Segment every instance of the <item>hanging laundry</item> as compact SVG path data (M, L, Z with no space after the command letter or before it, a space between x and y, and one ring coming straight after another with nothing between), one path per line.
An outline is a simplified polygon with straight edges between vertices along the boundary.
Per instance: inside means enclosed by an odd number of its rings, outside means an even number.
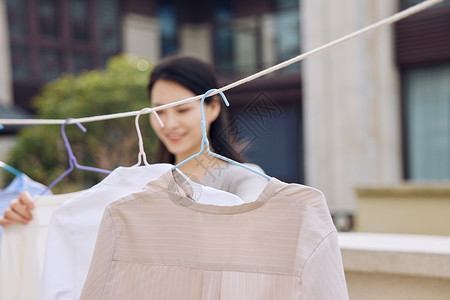
M155 164L150 166L132 167L120 167L116 169L98 184L80 195L71 199L55 211L52 217L49 232L39 299L51 300L78 299L87 275L94 249L98 231L104 210L107 205L129 194L141 191L145 185L173 167L169 164ZM229 198L220 202L213 198L216 189L207 187L200 190L200 184L188 181L193 188L193 192L198 191L199 201L211 204L226 206L238 205L243 203L239 197Z
M32 196L39 195L45 191L46 191L47 187L42 184L35 181L30 178L26 175L21 173L20 175L16 176L12 182L3 190L0 190L0 215L4 216L3 215L5 211L9 206L11 200L16 199L22 191L28 191ZM0 225L0 242L2 238L2 228ZM44 194L50 195L53 193L50 191L48 191Z
M269 294L271 299L348 299L343 267L336 231L330 216L324 196L320 191L298 184L287 184L272 178L254 202L228 207L196 203L195 195L177 173L170 170L145 186L144 191L127 196L111 204L106 208L100 228L91 265L80 299L265 299ZM231 194L216 189L213 198L229 198Z
M39 293L40 281L43 265L45 249L47 238L48 227L52 213L63 203L82 192L64 194L38 197L35 201L35 208L32 212L33 218L26 226L17 223L7 226L3 231L2 249L0 257L0 299L17 300L28 300L37 299Z
M85 191L83 194L68 201L54 212L50 224L48 235L39 299L50 300L78 299L88 271L98 230L105 207L110 203L119 199L124 196L134 192L140 191L147 182L152 180L173 166L167 164L156 164L151 166L135 167L120 167L114 170L98 184Z

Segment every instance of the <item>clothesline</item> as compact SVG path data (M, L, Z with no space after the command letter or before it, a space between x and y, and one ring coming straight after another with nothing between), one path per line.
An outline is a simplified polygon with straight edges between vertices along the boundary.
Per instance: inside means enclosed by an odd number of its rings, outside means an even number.
M427 0L397 13L393 15L333 41L316 48L254 74L227 85L210 94L210 96L223 92L251 81L263 76L281 69L300 61L312 55L351 39L383 26L391 24L428 8L445 0ZM3 125L26 125L63 124L67 121L64 119L0 119L0 130ZM77 118L71 120L66 124L78 123L82 123L136 116L142 112L139 111L126 112L89 117ZM202 98L203 94L152 108L150 108L143 113L146 114L157 111L191 102Z

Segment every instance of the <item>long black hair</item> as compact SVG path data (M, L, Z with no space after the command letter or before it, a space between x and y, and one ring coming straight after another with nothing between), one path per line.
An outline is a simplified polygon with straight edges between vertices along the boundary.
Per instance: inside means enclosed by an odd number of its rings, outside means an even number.
M191 91L196 95L202 94L213 88L218 88L218 84L217 77L212 67L208 64L196 58L187 56L174 56L164 60L160 63L156 65L150 75L149 83L147 88L149 97L156 81L162 79L171 81L179 84ZM219 101L221 105L221 109L218 117L211 123L209 137L210 144L214 152L232 159L239 162L245 162L244 158L240 153L230 136L229 123L227 115L227 109L223 102L216 96L205 98L205 104L208 104L212 101ZM163 143L160 141L156 152L155 159L157 163L175 163L175 156L169 152Z

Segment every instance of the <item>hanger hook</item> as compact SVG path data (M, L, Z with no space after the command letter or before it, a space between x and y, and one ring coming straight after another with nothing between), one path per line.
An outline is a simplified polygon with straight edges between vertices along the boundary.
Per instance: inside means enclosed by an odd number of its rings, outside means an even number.
M200 152L190 157L179 163L175 166L172 169L172 171L176 169L185 163L199 156L204 152L204 150L206 145L207 153L217 156L209 149L209 142L207 137L206 128L206 123L204 111L204 103L206 98L212 93L218 91L218 93L222 98L226 106L229 106L229 103L227 99L223 93L217 89L209 89L203 96L201 100L200 107L201 105L201 116L202 136L201 147Z
M6 170L10 172L14 175L17 176L21 176L22 174L21 172L10 166L2 161L0 161L0 167L5 169Z
M61 126L61 131L65 146L68 153L69 159L69 168L49 185L40 195L44 195L55 185L60 181L75 168L83 170L108 174L112 172L107 170L91 167L79 165L74 155L66 134L65 128L68 123L74 119L69 117ZM79 122L74 122L83 132L87 131L85 127Z
M201 113L202 119L201 123L202 129L202 151L203 149L203 143L207 144L206 145L206 148L208 153L212 153L211 152L209 148L209 141L207 136L206 127L206 120L204 110L204 103L207 97L212 93L218 91L218 96L219 94L227 107L229 106L229 103L225 95L220 90L216 89L209 89L203 96L200 103L201 107Z
M206 132L206 123L204 111L204 101L211 93L215 92L221 96L226 106L229 106L229 102L225 96L220 90L216 89L211 89L206 92L203 96L201 100L202 132L202 137L201 148L200 152L192 156L177 164L176 166L172 167L172 171L178 168L185 163L201 155L204 150L204 144L206 145L207 153L215 157L243 168L262 176L268 180L272 178L267 175L251 168L245 165L240 163L218 154L212 152L209 148L209 143Z
M64 144L67 150L69 158L69 163L72 167L74 163L77 163L77 161L74 155L70 144L67 137L65 130L66 125L72 120L74 119L72 118L68 118L61 127L61 131L64 142ZM77 122L75 124L84 132L88 131L86 129L81 123Z
M138 163L132 166L135 167L139 166L142 162L143 161L146 166L150 165L147 160L146 155L143 144L143 140L142 135L139 124L139 119L141 115L141 114L146 113L152 109L148 108L144 108L140 110L136 116L135 120L135 124L136 130L138 137L139 150L138 157ZM152 114L153 112L155 116L159 123L160 123L161 127L164 127L164 125L160 118L156 112L157 111L151 111Z

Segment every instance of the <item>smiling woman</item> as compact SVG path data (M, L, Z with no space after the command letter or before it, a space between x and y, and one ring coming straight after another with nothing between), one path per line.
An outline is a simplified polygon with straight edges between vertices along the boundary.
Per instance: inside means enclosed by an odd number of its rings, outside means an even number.
M218 87L217 78L211 66L195 58L178 56L169 58L157 65L151 74L148 89L151 105L156 106L162 105L204 93L208 90ZM202 138L200 101L197 101L163 110L158 112L165 126L161 127L155 118L151 116L151 124L160 141L156 156L156 162L177 164L200 151ZM206 129L211 145L212 151L239 162L245 162L230 138L226 108L217 96L213 96L206 99L205 104L205 115ZM195 180L204 182L208 180L207 173L230 168L236 168L219 159L204 154L194 160L183 165L180 169ZM256 177L258 182L266 183L265 179ZM242 170L248 176L253 177L252 173ZM252 167L261 170L258 166L253 165ZM216 184L208 182L217 188Z
M174 157L174 162L169 162L177 164L183 160L193 155L199 151L202 136L201 131L201 115L200 106L197 101L163 110L159 114L161 119L165 126L161 128L155 118L151 118L151 124L161 142ZM194 96L196 95L188 89L177 83L169 80L161 79L154 84L151 96L153 107L170 103L175 100L179 100ZM206 126L208 133L212 122L216 120L221 110L220 101L211 101L205 108Z

